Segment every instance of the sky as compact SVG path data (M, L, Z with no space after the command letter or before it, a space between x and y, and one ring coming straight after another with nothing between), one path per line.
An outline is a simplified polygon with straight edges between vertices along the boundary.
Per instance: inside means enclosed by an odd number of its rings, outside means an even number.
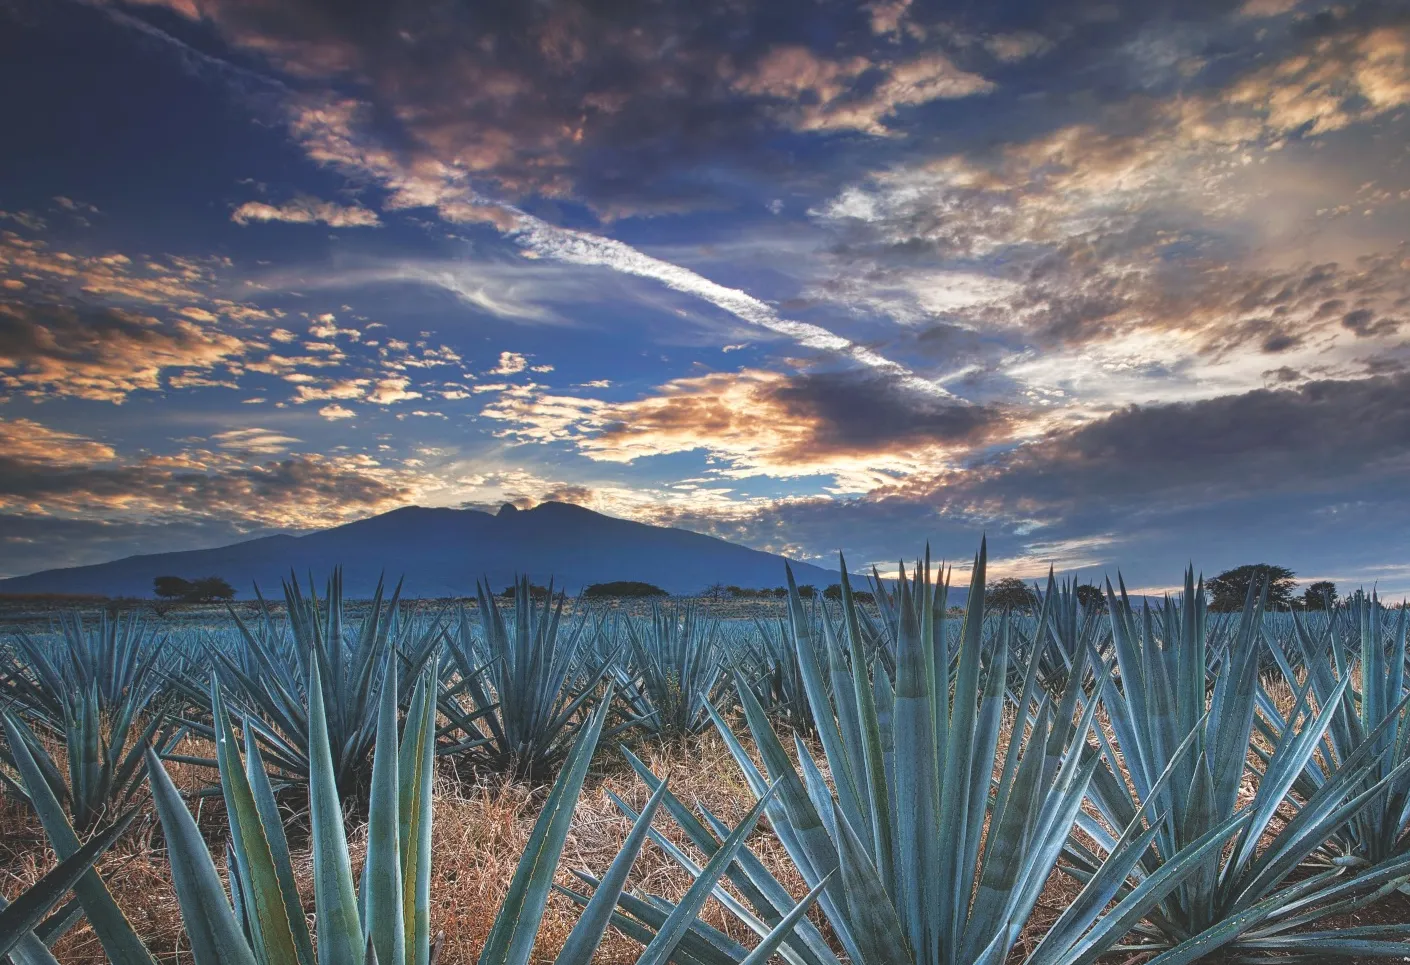
M1410 11L1404 3L1055 0L972 2L409 0L0 0L0 522L0 576L326 527L410 504L483 508L557 500L827 563L841 549L853 570L923 552L965 563L986 534L996 575L1123 574L1133 588L1174 587L1188 562L1207 574L1250 561L1289 565L1300 578L1410 593Z

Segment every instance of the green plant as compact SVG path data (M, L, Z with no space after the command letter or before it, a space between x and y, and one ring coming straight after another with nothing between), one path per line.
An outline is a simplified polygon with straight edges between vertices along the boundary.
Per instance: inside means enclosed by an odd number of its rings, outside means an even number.
M18 965L59 965L39 932L43 932L46 918L70 890L91 873L94 864L125 830L135 812L129 812L72 853L27 889L12 903L0 896L0 961L9 960Z
M179 661L161 661L164 642L153 637L139 618L103 618L88 628L73 611L60 617L60 639L51 643L19 633L0 679L0 688L27 723L12 720L7 745L0 750L0 788L19 799L30 800L17 776L16 741L23 741L53 795L63 803L79 833L88 833L111 813L125 807L145 782L144 748L152 742L169 752L185 735L171 716L162 693L168 673L180 673ZM61 767L45 747L43 735L65 746L65 764Z
M1110 633L1105 596L1098 608L1089 592L1096 589L1089 585L1077 586L1074 581L1065 580L1059 584L1050 568L1046 591L1038 595L1039 606L1032 630L1032 644L1038 651L1040 679L1050 690L1061 691L1071 670L1079 661L1078 657L1092 651L1102 655L1109 646ZM1092 661L1084 660L1082 664L1090 669Z
M480 635L463 607L447 633L448 649L458 679L440 694L440 709L449 722L444 732L452 738L439 747L442 755L462 755L474 766L526 780L543 781L559 766L582 726L610 663L590 645L589 622L584 616L566 630L561 627L564 598L535 600L524 576L514 597L512 623L506 620L484 582L477 585L482 631Z
M229 898L194 821L155 755L149 755L154 800L166 837L173 878L196 965L340 965L364 961L393 965L428 965L431 956L430 925L431 802L435 730L435 667L419 675L400 744L397 739L397 656L388 651L383 669L385 680L377 705L367 853L359 894L354 884L337 784L319 664L311 665L309 719L311 735L309 789L317 930L317 957L294 882L287 841L253 728L246 721L244 765L217 685L212 692L219 772L231 827Z
M1260 697L1259 664L1265 593L1250 587L1237 622L1209 623L1204 594L1190 570L1181 600L1167 599L1158 613L1146 606L1138 619L1123 588L1119 600L1108 584L1109 607L1120 683L1108 678L1102 693L1116 747L1099 731L1102 764L1091 783L1090 799L1104 821L1083 814L1081 829L1102 847L1115 844L1107 826L1120 827L1143 806L1154 813L1154 843L1117 895L1134 893L1212 835L1232 836L1231 846L1204 853L1187 882L1163 898L1137 927L1133 950L1158 952L1151 965L1189 962L1221 950L1247 959L1290 952L1323 958L1338 954L1408 954L1410 946L1384 940L1403 929L1358 933L1333 930L1290 933L1329 915L1354 910L1410 876L1410 858L1381 865L1369 873L1352 876L1346 867L1333 867L1302 877L1294 873L1337 831L1410 770L1403 766L1376 780L1373 751L1388 734L1390 719L1375 722L1358 748L1345 756L1305 798L1288 797L1338 713L1351 678L1344 675L1313 708L1311 683L1295 688L1295 704L1263 759L1261 774L1248 764L1257 708L1272 701ZM1067 855L1079 879L1099 874L1091 854L1074 838ZM1242 801L1240 789L1255 784L1252 800Z
M797 655L785 625L780 621L756 620L757 638L750 651L748 684L769 714L800 733L812 735L814 727Z
M295 577L283 584L287 618L279 622L257 588L259 615L252 624L230 610L239 635L237 645L228 651L206 639L206 650L211 662L209 682L182 675L176 684L210 722L191 720L190 727L213 742L217 737L210 684L218 680L227 690L228 709L253 733L279 784L305 782L310 774L312 683L316 669L323 705L328 708L326 727L332 751L335 783L341 794L350 793L364 772L375 739L380 696L386 679L413 681L434 655L444 632L438 620L422 626L400 616L400 584L386 603L380 579L366 616L354 626L345 614L341 569L334 570L321 603L311 586L305 594ZM175 757L171 759L215 767L214 759ZM383 669L394 663L398 673L387 678ZM402 704L409 695L405 690L396 694Z
M709 725L709 703L718 701L731 686L727 666L728 655L724 647L718 621L706 621L695 603L686 602L674 605L653 603L650 622L628 620L625 625L628 647L624 666L614 665L622 698L641 730L671 741L699 731Z
M49 776L32 753L20 722L10 714L3 714L3 727L11 749L19 786L39 818L51 846L63 863L87 851L65 813ZM63 890L71 887L112 965L154 965L154 960L139 939L90 862L86 869ZM25 936L12 956L17 957L17 965L47 965L53 958L45 959L35 940ZM96 833L90 842L107 839L109 846L116 837L108 838L109 832L125 828L135 813L135 808L129 808L104 832ZM72 921L74 916L60 910L43 928L56 938Z
M1357 591L1318 630L1304 613L1293 612L1295 653L1319 706L1330 704L1338 691L1342 693L1324 737L1324 754L1312 757L1292 787L1304 798L1311 798L1335 776L1337 764L1353 757L1374 732L1380 734L1371 753L1372 765L1362 781L1363 790L1398 774L1342 827L1337 829L1323 848L1330 866L1378 866L1410 851L1410 772L1401 766L1410 758L1410 714L1407 710L1405 690L1407 611L1402 608L1393 621L1376 596ZM1277 743L1289 725L1270 700L1263 700L1258 724L1269 741ZM1269 645L1288 680L1297 679L1291 665L1279 648Z
M864 638L844 566L842 573L843 632L856 659L850 660L826 620L822 647L833 693L829 698L799 593L790 593L792 630L836 796L803 742L795 739L796 769L748 687L740 687L741 705L765 768L761 772L722 716L713 718L755 794L765 804L776 833L810 887L850 961L864 965L987 965L1004 961L1023 928L1060 853L1097 765L1085 742L1097 704L1076 674L1055 707L1036 684L1036 661L1030 661L1016 708L1029 724L1028 740L1012 739L1001 759L997 755L1006 699L1008 627L1005 620L987 648L983 636L985 550L982 545L972 572L968 614L960 635L953 690L946 672L945 634L931 623L944 611L945 586L932 584L928 573L898 581L896 682L863 664ZM1103 915L1111 897L1155 834L1136 815L1109 856L1027 960L1048 965L1092 962L1151 904L1180 884L1192 858L1164 870ZM752 910L716 891L725 906L756 930L779 913L777 884L746 851L741 851L734 879ZM790 961L834 963L832 952L803 933L790 946ZM701 830L679 810L671 810L689 836ZM650 911L657 899L625 904L627 912ZM1213 836L1192 853L1201 856L1224 840ZM719 961L741 961L741 951L731 944Z
M639 581L614 581L588 585L582 592L582 596L587 599L606 598L644 598L669 596L667 591L653 584Z

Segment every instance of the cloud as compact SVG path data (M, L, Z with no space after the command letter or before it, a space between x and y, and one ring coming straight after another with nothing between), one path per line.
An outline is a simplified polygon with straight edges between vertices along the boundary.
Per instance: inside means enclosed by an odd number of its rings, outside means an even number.
M497 375L510 375L519 373L525 370L528 364L525 356L516 352L504 351L500 353L497 366L489 370L486 374Z
M916 376L909 368L872 350L815 324L782 318L772 306L742 290L729 288L682 267L650 256L620 241L551 225L525 214L511 237L535 255L572 264L602 266L624 274L652 279L672 289L697 297L748 323L793 340L805 348L846 357L862 365L898 375L915 387L940 395L948 394L945 390Z
M401 401L423 398L423 393L409 389L410 379L403 377L392 377L377 380L366 396L367 401L382 405L391 405Z
M354 411L338 404L330 404L322 407L318 411L320 416L329 421L336 421L354 418L356 414Z
M7 440L26 436L52 444L47 454L31 444L0 448L0 512L32 518L140 523L152 520L169 520L184 526L199 520L220 520L238 528L304 529L335 524L411 502L426 483L413 473L383 467L364 456L299 455L259 462L246 461L246 456L261 453L221 453L195 449L174 454L124 458L102 443L28 422L0 420L0 435Z
M858 55L841 60L829 60L800 45L776 46L732 80L732 87L738 92L787 102L780 113L791 127L803 131L854 130L883 137L894 132L887 122L902 108L941 99L963 98L992 91L995 85L978 74L961 70L944 53L932 52L904 62L877 65ZM867 74L881 75L863 90L856 90L857 82Z
M271 430L254 427L228 430L214 435L210 438L222 448L245 453L264 455L277 455L287 451L291 445L298 444L302 440Z
M160 391L176 373L210 372L238 361L249 349L241 339L184 319L164 322L149 316L114 308L90 308L43 304L0 303L0 387L36 397L61 396L120 403L137 391Z
M844 546L853 566L918 551L923 538L942 556L965 558L986 531L992 548L1026 576L1038 576L1049 563L1115 575L1118 564L1137 586L1168 585L1191 555L1206 574L1256 559L1339 573L1342 580L1373 580L1376 563L1394 556L1401 529L1410 519L1403 497L1403 477L1410 468L1410 375L1357 380L1324 380L1188 403L1128 407L1075 429L1055 429L1035 442L933 474L919 472L851 498L807 496L767 501L715 518L709 510L664 514L677 524L766 547L817 557Z
M111 446L77 434L56 430L29 419L0 419L0 450L10 459L37 467L58 469L106 463L116 459L116 452Z
M231 213L231 220L238 224L245 225L255 222L280 222L302 224L322 223L332 227L376 227L382 224L376 212L359 206L344 206L314 198L302 197L278 206L274 206L261 202L244 202Z
M889 484L922 468L937 469L959 454L1008 436L1012 417L1000 410L952 403L907 388L901 380L868 371L788 375L756 368L673 380L642 399L618 403L556 395L527 388L509 388L481 414L511 424L506 436L528 442L567 442L595 461L630 462L646 457L700 450L724 464L714 472L727 477L762 475L784 478L812 475L832 476L839 491L864 491Z

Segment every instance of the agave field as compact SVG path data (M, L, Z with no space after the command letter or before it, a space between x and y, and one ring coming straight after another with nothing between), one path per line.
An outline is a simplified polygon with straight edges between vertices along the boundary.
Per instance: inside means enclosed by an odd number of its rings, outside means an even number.
M1406 613L1359 592L1331 612L1270 612L1256 587L1239 613L1209 613L1202 584L1187 572L1183 592L1154 605L1108 583L1101 613L1050 575L1034 614L986 608L982 545L960 611L950 607L949 572L924 560L857 600L843 564L840 600L803 599L791 580L785 604L751 619L721 618L699 602L660 601L645 614L533 594L526 578L508 603L481 586L473 606L409 607L396 590L345 603L337 572L321 588L291 578L280 601L232 611L216 626L174 629L139 614L84 619L66 612L0 641L0 962L202 965L391 965L634 962L692 965L947 965L1316 961L1410 958L1410 735Z

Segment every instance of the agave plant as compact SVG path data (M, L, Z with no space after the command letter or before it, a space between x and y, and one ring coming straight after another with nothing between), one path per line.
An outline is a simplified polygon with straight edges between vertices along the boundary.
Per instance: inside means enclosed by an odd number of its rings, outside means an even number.
M110 616L104 612L95 625L86 624L78 612L69 610L58 615L58 640L54 643L16 632L13 651L0 654L0 693L30 716L45 719L56 725L63 719L71 692L94 690L99 707L106 713L119 717L126 706L145 704L162 683L163 655L171 652L164 639L158 639L139 614Z
M283 584L288 619L278 622L257 587L259 614L252 626L231 609L240 643L228 652L207 640L213 677L229 688L227 707L254 735L279 784L306 782L311 770L311 719L313 671L318 671L337 788L346 796L363 776L376 734L381 692L387 680L404 681L395 698L404 705L410 686L438 648L443 629L437 620L421 626L400 616L400 584L385 603L382 580L378 584L366 616L353 627L345 614L341 568L334 570L321 603L311 586L306 594L294 576ZM218 736L210 687L185 676L177 684L210 721L191 721L191 728L214 742ZM215 767L217 760L173 756L173 760ZM383 668L394 664L398 673L388 677Z
M0 961L9 961L17 965L59 965L49 946L63 928L53 926L51 918L65 918L63 911L50 915L68 893L93 872L93 865L124 832L136 811L130 811L62 860L52 869L22 893L13 903L0 896Z
M1035 659L1029 661L1016 707L1030 734L1024 741L1017 730L1001 757L998 753L1005 708L1009 629L1004 619L988 647L983 635L984 546L974 564L967 616L960 633L953 689L948 683L945 620L946 585L924 572L899 581L896 601L896 682L864 665L865 639L844 565L842 575L844 648L827 621L820 649L804 636L811 630L790 572L791 627L834 788L829 787L806 745L795 738L796 769L750 690L739 690L744 714L765 767L760 770L721 715L713 719L799 872L811 887L849 960L866 965L990 965L1004 961L1029 918L1077 815L1098 762L1085 743L1098 702L1083 690L1078 671L1055 707L1037 684ZM1045 965L1087 964L1112 945L1145 910L1182 882L1196 859L1221 845L1233 827L1210 836L1103 914L1111 899L1155 834L1139 810L1082 891L1027 960ZM715 896L745 924L758 932L780 917L786 893L747 849L737 853L731 875L740 899L717 887ZM816 933L801 929L779 946L789 962L831 965L839 960ZM622 903L637 928L649 932L665 909L660 898ZM689 837L708 849L708 830L676 802L670 811ZM718 961L742 961L744 950L701 928ZM828 696L818 650L824 653L833 694ZM688 869L692 865L676 849L672 855Z
M634 919L615 911L616 904L633 900L624 894L628 875L648 835L656 836L650 825L660 805L670 794L660 781L602 880L580 872L579 877L596 888L592 898L564 890L585 908L555 960L556 965L590 965L609 923L645 944L637 965L663 965L670 961L689 963L699 960L691 952L701 953L705 932L697 917L736 857L744 854L743 842L755 826L771 796L767 791L756 807L720 842L710 837L712 855L704 868L695 871L695 880L681 901L651 916L656 927L644 931ZM479 959L479 965L528 965L556 868L569 831L571 817L610 706L610 691L581 729L537 821ZM766 932L757 946L739 959L750 965L764 965L798 926L822 890L816 887Z
M21 936L10 954L16 965L52 965L53 959L46 949L73 921L79 907L88 919L111 965L155 965L154 960L129 924L92 864L129 824L137 809L129 808L105 829L94 834L86 844L82 843L53 789L51 777L31 751L21 723L8 713L3 716L4 728L16 768L18 783L39 818L50 844L63 863L82 870L58 892L59 898L72 887L78 907L70 905L52 915L36 929L33 922L25 927L34 933Z
M1152 965L1188 962L1220 950L1246 959L1292 953L1323 960L1334 955L1407 955L1410 945L1393 941L1404 929L1290 932L1329 915L1356 910L1410 877L1410 856L1355 876L1341 865L1303 876L1298 870L1325 840L1407 776L1408 765L1376 778L1377 756L1394 718L1374 722L1358 747L1322 774L1321 784L1303 798L1288 797L1342 706L1350 678L1344 674L1313 707L1311 682L1296 688L1294 705L1264 757L1261 775L1247 761L1257 708L1272 702L1260 696L1259 665L1264 599L1252 591L1238 619L1210 630L1202 587L1187 570L1183 599L1166 601L1158 616L1147 606L1138 620L1123 586L1119 600L1108 583L1107 591L1120 683L1107 678L1102 692L1116 746L1098 730L1102 751L1088 795L1103 821L1081 814L1081 827L1092 840L1109 847L1114 844L1106 826L1122 826L1141 806L1153 811L1154 848L1145 850L1120 894L1137 891L1186 856L1195 844L1234 828L1231 847L1205 852L1187 881L1164 897L1137 928L1133 950L1157 952ZM1075 838L1067 851L1078 878L1099 873L1091 856ZM1241 788L1254 782L1253 799L1241 801Z
M566 628L561 625L565 597L551 593L536 605L527 576L519 578L512 622L506 619L484 581L477 584L482 633L478 633L468 613L462 608L447 634L448 650L458 679L440 694L440 709L449 722L444 732L451 736L437 750L444 755L463 755L473 766L531 781L542 781L561 764L586 720L611 661L599 656L591 640L593 627L585 615Z
M756 620L757 635L750 648L749 671L749 685L762 705L772 717L804 735L813 735L814 727L797 655L785 625L780 621Z
M359 894L354 884L337 784L319 663L310 666L310 759L309 788L317 929L317 955L295 885L288 845L254 728L246 720L243 763L218 686L212 693L221 786L230 820L229 898L196 825L155 754L149 756L154 800L166 837L173 878L196 965L344 965L362 961L398 965L429 965L431 957L430 921L431 797L435 733L435 667L422 673L416 683L400 745L397 738L397 655L388 651L383 668L384 680L377 706L367 853Z
M1336 765L1352 757L1375 731L1380 735L1371 753L1372 763L1362 783L1370 787L1399 772L1387 785L1330 838L1324 849L1331 865L1364 867L1382 864L1410 852L1410 773L1400 766L1410 757L1410 714L1405 707L1407 611L1404 607L1391 622L1375 593L1357 592L1329 617L1316 622L1295 611L1291 616L1295 634L1288 649L1269 646L1288 680L1296 680L1294 665L1305 667L1307 680L1319 706L1328 705L1340 688L1342 694L1325 735L1324 754L1312 757L1293 785L1300 797L1312 798L1335 774ZM1259 729L1275 744L1289 724L1267 697L1260 702Z
M64 804L80 834L89 832L112 813L123 809L145 782L144 747L154 742L168 752L184 737L162 694L167 673L179 670L160 661L164 641L155 638L138 617L102 617L95 627L87 627L76 612L61 616L59 639L54 646L20 633L0 675L0 689L28 724L13 720L7 747L0 748L0 788L22 800L30 800L18 777L15 742L21 740L37 762L51 792ZM48 737L65 748L63 767L49 752L42 737Z
M653 602L650 622L630 620L626 622L627 653L625 667L618 667L618 681L623 701L641 729L667 741L699 732L710 724L709 705L720 701L731 685L728 669L729 658L718 621L705 619L697 605L691 602L668 604Z
M1045 685L1056 692L1063 688L1069 673L1081 654L1095 652L1101 656L1109 648L1109 622L1094 607L1084 607L1080 601L1075 580L1065 580L1059 584L1051 567L1045 591L1037 591L1039 606L1031 637L1033 645L1040 650L1039 676Z

